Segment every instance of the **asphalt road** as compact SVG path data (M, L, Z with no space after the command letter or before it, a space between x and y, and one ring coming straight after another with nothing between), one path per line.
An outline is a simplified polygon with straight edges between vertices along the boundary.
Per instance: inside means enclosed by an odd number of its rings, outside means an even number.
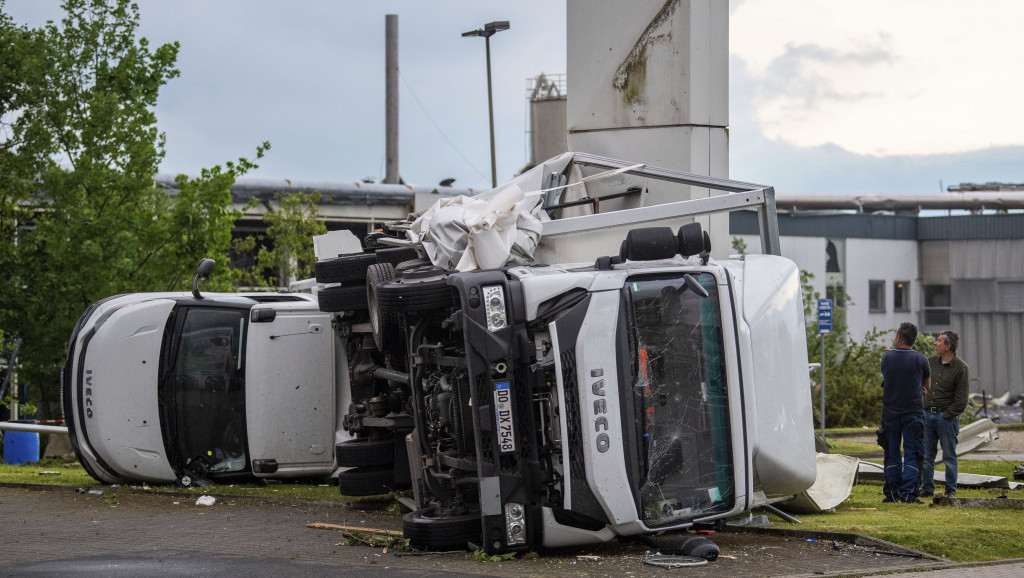
M873 553L879 546L856 546L850 541L835 542L820 536L811 543L805 536L764 533L724 532L710 537L720 546L722 558L703 567L668 570L645 565L643 559L654 551L638 540L578 549L562 549L507 562L477 562L468 551L414 555L368 547L339 545L345 538L337 531L307 528L307 522L323 522L400 531L401 518L376 511L357 510L343 504L283 499L220 498L212 507L195 506L195 496L150 493L107 487L103 496L76 493L72 488L25 488L0 486L1 576L152 576L243 575L259 577L319 576L339 574L365 576L424 576L447 575L486 576L626 576L684 572L688 576L777 576L870 574L894 570L937 568L942 563L898 555ZM882 548L899 555L900 550Z

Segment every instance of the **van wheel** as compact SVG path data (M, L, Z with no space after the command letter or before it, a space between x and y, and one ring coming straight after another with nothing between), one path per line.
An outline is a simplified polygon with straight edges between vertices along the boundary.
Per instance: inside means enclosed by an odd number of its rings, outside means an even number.
M333 258L320 260L315 263L315 277L318 283L334 283L361 282L365 280L367 267L377 262L376 256L372 253L356 253Z
M481 541L482 532L480 515L472 513L455 516L439 514L437 508L426 508L407 513L403 518L403 535L408 539L411 546L423 549L468 549L468 543Z
M377 348L381 353L396 353L400 352L403 339L399 315L392 311L382 311L379 306L378 291L379 286L392 282L395 276L393 266L387 263L381 263L370 266L367 271L367 278L366 289L369 315L374 341Z
M336 444L336 462L339 467L349 467L358 468L362 467L390 465L394 462L395 441L393 439L372 441L367 438L349 440Z
M360 284L355 286L340 286L328 287L320 290L317 295L320 310L326 312L332 312L366 310L368 307L366 289L364 285Z
M340 493L347 496L365 496L388 494L394 486L394 471L392 465L383 467L363 467L341 472L338 477L338 482Z

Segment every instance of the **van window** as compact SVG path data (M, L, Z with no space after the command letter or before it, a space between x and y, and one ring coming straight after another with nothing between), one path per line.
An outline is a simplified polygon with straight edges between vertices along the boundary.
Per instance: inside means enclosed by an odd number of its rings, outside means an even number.
M187 469L195 475L241 472L248 468L245 414L244 349L248 310L204 307L190 307L183 310L184 319L179 312L165 360L168 365L161 381L162 427L166 448L176 470Z

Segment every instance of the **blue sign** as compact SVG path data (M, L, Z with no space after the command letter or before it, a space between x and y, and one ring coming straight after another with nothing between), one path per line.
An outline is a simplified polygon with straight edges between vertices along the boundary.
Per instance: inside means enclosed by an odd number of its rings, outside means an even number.
M817 299L818 303L817 313L818 321L818 334L827 334L832 332L832 322L833 300L825 298Z

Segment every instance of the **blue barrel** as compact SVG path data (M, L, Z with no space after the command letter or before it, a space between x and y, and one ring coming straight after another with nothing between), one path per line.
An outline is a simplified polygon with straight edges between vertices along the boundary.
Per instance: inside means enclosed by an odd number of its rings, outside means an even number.
M8 430L4 432L4 463L8 465L19 465L31 462L39 462L40 453L39 434L36 432L24 432ZM19 420L14 423L35 423L34 421L24 420Z

